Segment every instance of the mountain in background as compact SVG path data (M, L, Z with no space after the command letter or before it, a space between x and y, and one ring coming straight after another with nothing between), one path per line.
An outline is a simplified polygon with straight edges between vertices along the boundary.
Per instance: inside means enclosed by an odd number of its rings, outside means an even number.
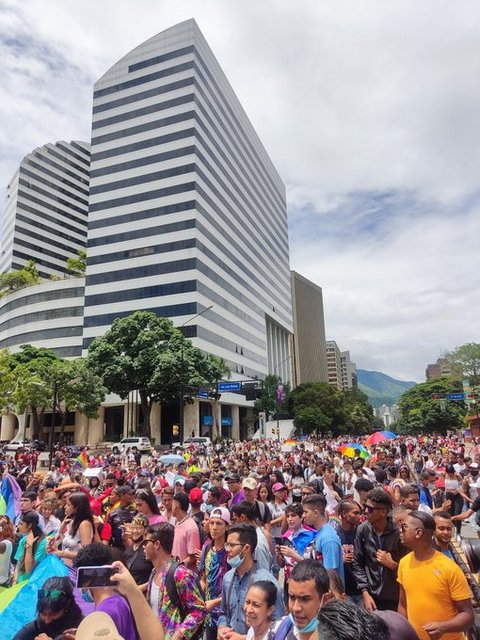
M403 392L414 386L417 382L398 380L380 372L358 369L357 373L358 379L358 385L361 390L366 393L371 404L376 408L384 404L389 405L396 404Z

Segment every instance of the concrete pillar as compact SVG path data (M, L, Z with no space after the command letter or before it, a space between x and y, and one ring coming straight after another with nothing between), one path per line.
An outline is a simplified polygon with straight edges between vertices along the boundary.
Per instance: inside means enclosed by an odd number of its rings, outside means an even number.
M96 445L104 440L104 425L105 411L103 406L100 406L98 410L98 417L95 419L89 419L88 423L87 438L87 444L92 446Z
M186 403L184 409L184 440L192 435L192 430L194 431L194 435L196 436L200 435L199 413L198 404L198 400L195 400L193 404Z
M214 417L214 426L212 432L212 440L214 441L221 437L222 433L221 420L221 404L218 402L214 402L212 405L212 413Z
M239 409L239 405L231 405L232 427L232 437L235 441L240 439L240 432Z
M14 414L4 414L1 419L0 440L5 441L9 441L13 439L15 434L16 424L16 418Z
M161 443L161 406L159 403L153 403L150 414L151 437L154 441L157 446Z
M75 420L74 443L78 445L83 445L83 446L87 444L88 434L89 420L87 416L77 410Z
M129 432L128 434L129 429L135 430L135 423L135 417L132 424L132 408L131 404L127 403L123 405L124 414L123 417L123 437L125 438L130 436Z
M26 416L25 412L21 413L23 414L17 415L18 423L18 430L15 436L18 440L22 440L22 441L26 439Z

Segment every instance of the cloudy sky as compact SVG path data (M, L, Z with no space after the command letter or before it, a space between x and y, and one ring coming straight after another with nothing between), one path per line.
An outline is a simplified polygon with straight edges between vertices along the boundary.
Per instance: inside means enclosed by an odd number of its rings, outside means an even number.
M320 0L172 0L0 0L0 185L5 186L23 156L38 145L61 139L90 139L92 84L120 57L157 32L191 16L196 19L287 186L292 267L323 287L327 335L350 353L360 368L379 370L402 379L423 380L425 365L436 360L442 350L479 339L480 285L480 193L480 10L478 2L354 0L339 2Z

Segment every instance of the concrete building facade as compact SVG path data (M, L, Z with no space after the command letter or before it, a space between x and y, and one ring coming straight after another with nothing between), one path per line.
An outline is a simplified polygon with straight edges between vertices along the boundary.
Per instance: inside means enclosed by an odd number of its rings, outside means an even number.
M30 258L34 260L41 277L62 276L66 273L66 259L76 255L78 251L86 249L89 188L90 149L88 144L80 141L62 142L47 144L36 149L24 157L7 187L0 252L0 274L22 268Z
M343 390L342 379L342 372L340 350L336 342L332 340L326 342L327 369L328 375L328 383L340 390Z
M293 324L292 351L294 364L293 368L294 372L293 387L303 383L316 382L328 382L327 357L326 346L324 313L322 289L311 281L294 271L291 271L292 306L293 314Z
M340 352L341 376L342 390L344 390L353 388L358 386L357 383L357 370L355 362L351 361L349 351Z

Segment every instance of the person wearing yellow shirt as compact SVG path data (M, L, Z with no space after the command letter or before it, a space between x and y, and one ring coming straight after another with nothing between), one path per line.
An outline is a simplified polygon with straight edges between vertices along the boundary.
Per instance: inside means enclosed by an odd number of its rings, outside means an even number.
M406 617L415 629L421 640L465 640L464 633L472 626L474 619L470 589L463 573L455 562L433 548L433 537L435 529L435 521L430 514L413 510L401 525L401 542L413 551L401 559L398 568L398 581L400 585L400 595L398 611Z

